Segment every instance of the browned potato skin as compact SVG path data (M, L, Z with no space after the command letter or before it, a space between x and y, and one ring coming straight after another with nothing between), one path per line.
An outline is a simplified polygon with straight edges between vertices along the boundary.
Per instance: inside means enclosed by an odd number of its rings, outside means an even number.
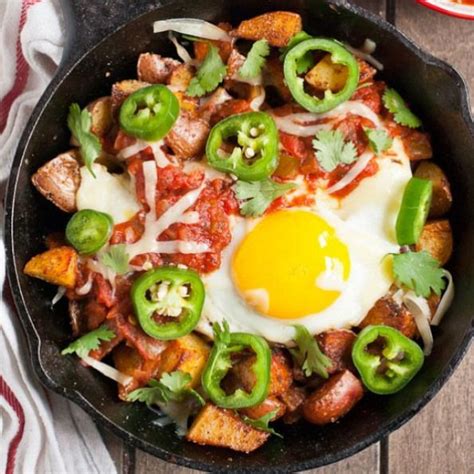
M353 407L362 397L364 392L362 382L347 369L334 375L307 398L303 405L303 415L306 420L317 425L323 425L335 422L349 412Z
M433 155L432 150L430 139L428 134L415 130L405 130L405 133L402 137L403 144L410 161L415 161L431 159Z
M205 445L229 448L235 451L247 453L251 452L262 446L269 437L268 433L258 430L247 424L237 415L233 411L220 408L208 403L201 410L195 419L186 436L187 440L201 445Z
M62 246L47 251L33 257L26 265L24 269L24 273L30 276L46 281L46 282L71 289L75 287L78 262L78 256L76 252L73 248L66 246Z
M269 397L258 405L252 407L241 409L240 413L249 417L249 418L256 419L260 418L276 410L275 416L271 419L273 421L281 417L285 414L286 410L286 405L281 401L273 397Z
M388 295L378 300L368 313L364 320L359 325L360 329L370 325L385 325L390 326L400 331L406 336L413 339L417 332L417 327L413 317L407 308L398 304Z
M434 220L427 223L424 227L416 247L417 251L425 250L432 255L435 259L439 261L441 266L445 265L451 256L453 249L453 241L452 232L449 220L445 219L440 220Z
M122 104L126 98L138 90L145 87L151 85L147 82L135 80L125 80L113 84L111 94L112 108L115 112Z
M210 350L209 345L200 337L196 334L192 333L185 336L169 342L169 344L165 350L161 355L161 363L159 369L159 373L171 372L179 370L190 374L192 378L189 386L194 389L200 382L202 372L209 356Z
M268 397L276 397L286 392L292 384L292 371L289 363L283 352L276 350L272 354L270 373L270 383ZM248 356L233 366L232 373L235 383L236 388L241 387L247 391L251 391L256 382L254 373L252 367L255 361L255 356Z
M193 77L193 69L190 65L186 64L180 64L172 71L168 79L168 85L175 87L173 88L178 88L182 91L185 91L188 87Z
M429 215L431 217L440 217L449 212L452 204L452 195L449 182L441 168L431 161L423 161L418 166L414 174L416 177L430 180L432 182L433 188L432 200Z
M179 158L187 159L201 156L204 150L210 129L208 122L199 118L195 117L190 113L185 111L181 111L180 115L173 127L166 137L165 142Z
M356 334L349 330L339 329L327 331L318 335L317 338L318 343L321 349L332 361L332 365L327 369L329 374L345 369L353 370L352 357L352 347L356 338Z
M105 136L110 129L112 125L113 118L112 109L112 100L110 96L100 98L94 101L87 106L87 110L91 113L92 122L91 127L91 132L97 136L101 138Z
M144 53L139 56L137 64L137 75L139 80L153 84L165 83L168 79L170 75L181 63L174 59L160 56L159 54L148 53Z
M286 46L291 38L302 29L302 21L300 15L292 12L281 11L277 11L264 14L241 22L237 29L231 32L235 37L251 40L255 40L266 39L271 46L280 47Z
M62 210L69 213L76 211L76 194L80 184L80 166L78 160L78 153L74 150L61 154L54 158L38 169L31 179L34 186L41 194Z

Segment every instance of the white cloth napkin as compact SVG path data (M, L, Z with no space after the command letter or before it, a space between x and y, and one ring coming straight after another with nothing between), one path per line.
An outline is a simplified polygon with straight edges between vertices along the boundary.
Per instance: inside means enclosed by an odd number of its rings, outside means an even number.
M7 306L6 301L0 301L0 472L9 474L20 473L55 473L113 474L117 471L93 422L80 408L61 397L44 389L32 373L28 360L27 349L20 325L12 308ZM59 0L0 0L0 187L4 186L20 135L38 99L50 80L61 58L64 38ZM0 285L4 285L5 273L5 256L2 230L0 241Z

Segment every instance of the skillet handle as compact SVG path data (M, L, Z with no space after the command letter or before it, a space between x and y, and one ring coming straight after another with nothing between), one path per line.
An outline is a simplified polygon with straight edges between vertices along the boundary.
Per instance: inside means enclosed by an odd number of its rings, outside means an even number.
M71 64L108 35L129 21L145 13L172 2L172 0L62 0L61 5L63 9L67 39L62 60L61 67Z

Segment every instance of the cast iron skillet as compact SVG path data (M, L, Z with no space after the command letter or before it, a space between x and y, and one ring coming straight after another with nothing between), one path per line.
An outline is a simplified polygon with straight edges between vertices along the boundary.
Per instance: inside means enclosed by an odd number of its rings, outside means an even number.
M22 137L14 162L7 194L6 236L8 273L16 305L27 336L33 367L44 385L78 403L98 422L132 444L168 461L202 470L246 472L280 472L299 471L324 465L354 454L398 428L422 408L438 391L452 373L466 351L473 333L474 283L474 173L474 126L470 114L466 87L461 77L448 65L426 54L385 21L345 2L316 0L187 0L164 1L159 8L156 1L110 1L65 0L70 40L63 63L35 110ZM340 423L321 428L302 423L278 427L285 440L274 437L262 448L249 455L194 445L177 438L172 427L160 428L152 422L157 416L142 404L128 404L118 401L116 385L92 370L83 368L74 358L60 356L59 351L71 340L64 301L52 309L50 303L55 291L51 286L24 276L22 270L26 261L33 255L44 250L44 236L50 232L64 228L66 217L39 195L30 184L30 177L39 166L68 147L69 133L66 126L67 107L72 102L86 104L94 98L109 94L111 85L117 80L134 77L137 54L147 51L172 52L168 41L151 33L153 20L177 17L200 17L211 21L230 20L235 24L240 20L273 9L289 9L302 14L307 32L338 38L359 46L367 36L378 43L376 56L385 66L384 77L408 99L432 135L436 158L447 172L454 191L455 206L451 216L455 235L455 253L450 265L457 285L456 297L440 328L436 330L434 350L413 382L400 393L385 398L368 395Z

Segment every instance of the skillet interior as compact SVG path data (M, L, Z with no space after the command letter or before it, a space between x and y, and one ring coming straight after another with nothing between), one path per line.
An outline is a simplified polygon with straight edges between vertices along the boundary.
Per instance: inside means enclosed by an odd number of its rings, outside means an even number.
M99 421L130 442L164 459L203 470L268 471L296 471L331 463L352 454L384 436L410 418L439 390L460 360L471 338L474 301L474 193L474 131L463 80L449 66L423 53L385 22L354 7L339 8L320 0L225 0L204 0L191 2L180 0L142 16L115 32L99 44L74 65L64 67L62 77L56 78L32 118L19 147L8 188L6 227L10 281L19 312L27 333L35 371L46 385L76 401ZM109 94L111 85L118 80L133 77L138 54L145 51L172 52L168 43L152 33L152 20L174 17L200 17L211 21L230 20L235 24L240 19L273 9L288 9L302 13L305 30L316 35L328 35L359 45L367 36L378 43L376 57L385 65L384 77L408 99L432 135L436 158L447 173L453 187L455 203L452 219L455 238L455 254L450 264L457 286L456 298L441 327L436 330L434 351L414 381L399 394L385 398L368 396L340 422L322 429L305 424L278 427L285 440L274 437L261 449L249 456L183 442L175 436L172 427L160 428L152 423L157 416L141 404L126 404L118 401L115 384L90 370L80 366L76 359L61 357L58 352L68 343L70 336L64 301L51 310L50 303L55 291L51 286L24 276L21 271L26 261L44 248L44 237L52 231L63 229L67 217L38 195L30 184L30 177L40 165L68 147L69 134L66 125L67 106L76 101L82 105L99 96Z

